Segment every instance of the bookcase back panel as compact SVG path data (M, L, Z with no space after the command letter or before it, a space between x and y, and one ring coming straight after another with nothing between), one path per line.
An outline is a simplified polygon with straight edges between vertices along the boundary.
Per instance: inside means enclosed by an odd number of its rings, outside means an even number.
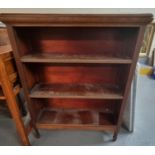
M127 27L115 28L111 27L111 28L106 27L102 28L92 27L94 28L88 27L52 27L51 28L45 27L29 27L25 28L23 27L21 28L17 28L15 29L19 39L20 45L20 49L21 55L24 55L30 53L36 53L71 54L80 54L99 55L101 54L105 56L120 57L132 57L133 51L136 41L139 29L135 27Z
M107 113L117 113L119 109L120 103L122 103L118 100L99 100L93 99L95 100L89 99L62 99L55 98L51 99L34 99L33 102L34 102L33 106L37 108L41 107L40 108L40 109L45 108L49 108L60 109L58 108L67 109L87 109L91 110L95 109L99 111L103 111Z
M113 116L114 120L114 123L116 123L118 118L118 114L120 107L121 103L120 101L110 100L94 100L86 99L88 100L76 99L34 99L33 102L33 107L38 113L42 113L47 110L50 112L50 111L55 110L59 111L60 110L66 112L66 110L68 111L77 110L80 112L84 111L85 115L87 112L88 111L92 111L101 112L105 114L109 114ZM89 114L87 117L87 115L83 117L87 120L91 119L90 118ZM48 114L44 120L45 122L46 118L49 122L49 116ZM67 113L69 114L65 117L67 117L66 120L69 120L68 115L69 117L71 113Z
M61 64L53 65L47 65L43 64L39 66L38 64L29 64L28 66L27 64L27 68L32 74L33 72L36 80L37 78L36 82L41 83L57 83L62 84L79 83L106 84L117 85L126 81L126 75L123 75L128 73L129 65L114 65L110 64L98 65L91 65L81 64L79 65L75 64L70 66Z

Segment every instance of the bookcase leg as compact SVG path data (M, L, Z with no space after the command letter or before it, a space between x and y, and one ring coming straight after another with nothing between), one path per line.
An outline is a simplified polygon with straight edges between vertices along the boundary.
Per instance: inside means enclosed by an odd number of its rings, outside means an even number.
M116 141L117 139L118 133L115 131L113 135L113 137L112 141Z
M33 133L36 138L40 138L40 134L38 130L35 125L35 122L34 124L32 120L31 119L27 128L27 133L30 134L30 132L34 131L33 132Z
M35 127L33 127L35 132L34 133L36 138L40 138L40 134L38 129L34 126Z
M22 111L22 116L26 116L27 112L24 104L22 100L20 95L18 93L17 97L20 107L21 113Z

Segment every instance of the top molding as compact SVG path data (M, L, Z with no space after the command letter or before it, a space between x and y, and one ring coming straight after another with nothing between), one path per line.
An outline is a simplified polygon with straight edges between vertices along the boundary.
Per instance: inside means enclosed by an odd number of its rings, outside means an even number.
M151 14L0 14L0 22L1 20L4 24L14 26L124 26L137 26L149 24L153 19L153 15Z

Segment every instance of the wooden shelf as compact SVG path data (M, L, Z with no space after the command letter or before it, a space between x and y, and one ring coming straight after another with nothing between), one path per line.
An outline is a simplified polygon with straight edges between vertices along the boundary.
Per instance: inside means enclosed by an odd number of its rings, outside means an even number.
M56 54L32 54L24 56L21 59L22 62L27 63L98 63L102 64L106 63L115 64L131 64L132 62L132 60L128 58L111 57L109 57L98 55L78 55L76 54L72 55Z
M61 129L63 126L63 129L72 129L76 128L83 129L92 129L96 128L98 130L102 130L107 128L109 131L109 129L114 130L115 126L114 115L110 113L104 113L101 111L79 110L81 109L76 110L70 109L71 110L49 109L42 109L38 117L37 123L37 127L39 128L52 129Z
M68 98L85 99L122 99L123 97L120 90L117 86L113 85L92 84L46 84L42 83L40 84L36 84L33 88L30 93L30 97L33 98Z

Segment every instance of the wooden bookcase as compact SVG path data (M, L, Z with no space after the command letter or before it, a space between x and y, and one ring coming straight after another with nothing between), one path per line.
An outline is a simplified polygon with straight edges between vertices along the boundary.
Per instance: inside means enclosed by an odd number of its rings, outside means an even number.
M127 98L139 53L146 25L152 21L152 14L112 15L72 15L68 14L64 15L60 14L1 14L0 18L7 26L15 57L26 98L32 120L32 124L34 128L51 129L79 129L104 130L113 132L113 140L116 140L117 136L122 120L122 116Z

